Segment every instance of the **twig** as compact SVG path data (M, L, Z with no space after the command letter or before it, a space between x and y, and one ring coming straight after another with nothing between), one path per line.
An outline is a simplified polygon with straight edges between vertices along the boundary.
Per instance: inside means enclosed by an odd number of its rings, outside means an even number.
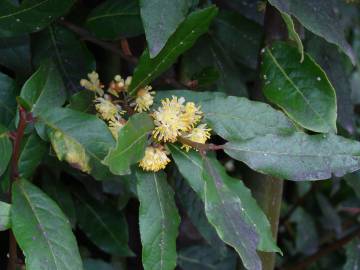
M97 45L105 49L117 54L122 58L127 61L135 65L137 64L138 60L137 58L131 55L126 54L120 49L115 45L111 43L97 39L97 38L85 29L82 28L68 21L64 20L59 20L58 22L70 30L82 37L82 39L88 41Z
M350 233L346 236L342 238L337 240L332 243L320 248L320 250L314 254L306 258L302 259L300 263L297 264L297 265L280 268L282 270L299 270L308 269L310 265L317 261L318 260L322 257L342 247L355 238L359 236L360 236L360 227L357 227L354 231Z
M132 53L128 42L127 39L123 38L125 39L121 39L120 46L121 44L121 48L124 54L125 55L130 56L134 55Z
M224 146L223 145L207 144L198 143L185 138L180 136L178 139L181 143L188 145L200 151L200 153L203 153L207 151L212 151L223 150L224 148Z
M33 119L31 113L27 113L24 108L20 106L19 109L19 123L16 132L12 134L13 144L13 150L10 167L11 168L10 175L11 183L9 191L10 202L12 199L12 186L13 182L17 180L19 176L18 166L18 162L20 155L21 148L21 144L24 134L26 126L28 121L32 121ZM16 270L16 266L18 262L17 253L17 245L16 240L12 231L10 231L9 240L9 257L8 270Z

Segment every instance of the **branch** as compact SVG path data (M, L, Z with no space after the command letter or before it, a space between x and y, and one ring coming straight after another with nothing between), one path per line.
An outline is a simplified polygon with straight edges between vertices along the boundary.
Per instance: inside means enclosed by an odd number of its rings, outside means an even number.
M350 233L346 236L331 243L322 247L319 251L312 255L308 257L301 260L301 262L296 265L292 266L286 266L279 269L286 270L298 270L309 269L309 266L318 260L322 257L342 247L355 238L359 236L360 236L360 227L357 227L354 231Z
M206 152L207 151L212 151L223 150L224 148L224 146L223 145L207 144L198 143L185 138L180 136L178 139L181 143L188 145L196 149L202 153Z

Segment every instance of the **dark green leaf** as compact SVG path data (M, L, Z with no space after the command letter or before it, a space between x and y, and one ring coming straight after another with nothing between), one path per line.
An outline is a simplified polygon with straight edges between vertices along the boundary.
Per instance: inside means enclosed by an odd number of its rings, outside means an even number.
M103 3L92 10L92 11L87 18L86 23L86 27L92 32L99 38L104 39L116 39L122 37L131 37L136 36L144 32L141 21L139 7L137 1L129 0L108 0Z
M235 159L242 161L254 170L263 173L290 180L318 180L331 178L332 174L336 176L341 176L347 173L360 169L360 143L356 141L350 140L333 134L321 135L309 135L298 132L287 136L282 136L270 134L253 138L246 141L236 141L230 142L225 145L225 152Z
M12 144L9 137L8 130L1 125L0 126L0 176L5 172L7 168L11 158L12 154Z
M114 149L111 150L104 160L104 164L108 165L112 173L119 175L130 174L130 166L135 163L139 161L143 158L145 150L147 143L148 136L150 132L154 127L153 120L147 113L142 113L133 115L126 124L119 132L117 143Z
M2 124L6 126L8 126L15 116L16 104L16 94L15 89L16 91L16 86L15 82L11 78L6 75L2 73L0 73L0 124Z
M138 65L135 71L131 86L130 86L129 94L134 95L138 89L149 83L163 72L167 70L176 60L178 56L179 56L191 47L199 37L207 31L210 23L217 13L217 8L213 6L191 13L179 26L177 30L170 38L160 53L153 59L150 58L149 50L146 50L141 57Z
M84 269L87 270L114 270L113 266L110 264L100 260L90 259L89 258L84 260Z
M42 187L47 194L56 202L65 214L71 223L72 227L75 228L76 224L76 218L75 205L72 197L70 191L59 178L57 175L55 176L49 173L43 173Z
M335 91L323 70L314 61L309 55L305 54L303 63L299 62L300 56L297 49L284 43L277 42L272 48L263 49L263 62L261 68L262 77L264 80L264 86L263 90L266 97L285 111L289 117L305 128L313 131L326 133L336 131L336 115L337 108Z
M213 247L206 245L197 245L195 246L191 246L180 250L178 257L178 263L182 269L201 270L227 270L236 269L237 262L237 258L233 252L229 252L224 256L220 256L217 251L217 247Z
M30 46L30 38L27 36L23 36L19 37L9 38L4 38L0 39L0 63L6 67L10 69L16 73L16 77L22 81L26 79L30 73L31 69Z
M63 105L65 101L65 95L63 82L59 73L57 69L53 63L49 61L43 63L40 67L25 83L22 88L20 96L27 102L33 112L34 116L38 116L42 112L47 109L52 109L55 107L59 107Z
M70 99L69 104L67 107L67 108L83 112L90 112L93 107L94 93L90 91L85 90L74 94L75 95L72 95Z
M91 241L104 251L114 255L127 256L131 256L133 255L132 251L128 248L128 227L124 215L115 208L108 204L102 204L88 197L85 194L75 193L78 202L76 210L78 225Z
M115 143L114 139L105 123L95 116L65 108L53 108L46 111L39 116L39 120L36 124L37 129L41 137L46 138L48 137L59 159L68 161L73 166L85 172L89 172L97 179L101 179L109 175L108 168L101 163L107 154L109 150L113 147Z
M343 268L343 270L355 270L359 268L360 264L360 240L356 239L347 244L346 249L346 263Z
M319 206L323 216L322 221L321 219L323 226L327 229L336 231L335 232L339 237L342 231L342 223L340 217L335 208L331 203L323 194L319 193L316 196Z
M48 28L35 36L32 43L33 59L34 65L39 66L45 59L52 59L62 76L65 86L68 91L74 92L81 89L80 83L80 79L84 78L86 74L95 69L95 60L94 58L83 42L81 42L77 36L69 30L60 26L49 26Z
M150 54L150 58L155 58L164 47L170 37L175 31L179 25L185 18L188 11L188 5L187 0L161 1L163 0L140 0L140 9L142 21L144 26L145 32Z
M10 215L11 205L7 203L0 201L0 231L4 231L10 228L11 226Z
M142 247L142 262L145 270L173 270L176 265L176 241L180 219L177 208L175 204L173 191L166 181L166 176L164 172L154 173L146 173L139 171L137 173L137 186L138 196L140 203L139 218Z
M170 100L172 96L183 97L184 97L186 101L191 101L200 104L205 101L211 100L211 99L219 97L219 98L226 97L225 93L219 92L207 92L209 91L200 92L188 90L165 90L157 92L154 100L154 104L159 105L161 105L161 100L166 98L170 98Z
M39 137L36 133L33 133L27 137L23 139L23 144L18 163L19 175L23 178L30 178L33 174L35 170L42 160L44 156L48 150L48 145L42 140Z
M19 6L13 4L7 0L0 1L0 37L7 37L16 36L27 33L32 33L40 30L45 27L53 21L67 12L73 4L74 0L55 0L51 1L47 0L39 1L28 0L22 1Z
M357 171L350 174L345 175L344 178L347 184L353 189L359 199L360 197L360 171Z
M262 29L258 24L243 17L236 12L222 11L216 18L213 25L214 37L226 50L229 55L238 62L242 63L254 69L257 67L257 55L259 51L262 34Z
M204 180L206 181L205 186L205 211L208 219L218 232L218 234L222 240L235 249L240 256L246 269L255 270L262 270L261 261L256 251L260 241L259 236L256 231L253 223L248 223L249 221L243 205L243 198L238 197L223 181L228 178L225 172L217 162L206 159L205 161ZM234 180L230 178L230 181Z
M227 140L240 139L246 139L267 134L281 134L293 132L295 129L291 122L287 119L283 113L274 109L267 104L249 100L245 98L229 96L230 97L217 97L211 100L205 101L201 103L201 108L204 113L204 119L216 133Z
M315 34L320 36L329 42L337 45L348 55L354 64L356 62L354 54L350 46L347 42L344 35L344 30L337 17L333 9L333 5L326 0L310 0L306 1L288 0L269 0L270 3L282 12L286 13L295 17L299 20L302 25Z
M313 37L308 44L308 52L312 55L319 65L323 68L330 80L336 90L338 122L340 123L342 127L346 129L348 132L353 133L355 128L354 125L354 112L351 97L351 89L346 68L343 62L343 55L339 51L337 47L333 45L328 43L320 38Z
M58 206L44 193L39 188L24 180L18 180L13 185L13 189L12 193L13 203L11 209L11 216L12 230L19 245L23 251L25 256L26 270L37 270L41 269L52 270L77 270L82 269L82 263L75 239L69 222Z

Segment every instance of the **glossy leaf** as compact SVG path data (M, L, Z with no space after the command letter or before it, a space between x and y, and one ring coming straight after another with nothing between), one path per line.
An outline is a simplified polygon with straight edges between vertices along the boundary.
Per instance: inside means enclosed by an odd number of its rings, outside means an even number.
M89 73L96 68L95 60L93 56L82 41L73 33L69 30L63 27L55 25L48 26L48 28L34 36L32 43L33 61L35 66L39 66L45 59L51 59L56 65L61 74L67 91L73 92L78 91L83 88L80 85L80 79L85 78L87 73Z
M147 143L148 136L150 132L154 127L153 120L147 113L143 113L139 114L136 114L130 118L124 127L120 129L117 141L115 148L111 150L104 160L104 164L108 165L112 173L119 175L130 174L130 166L141 160L143 158L145 150Z
M82 91L78 92L71 96L69 103L67 107L68 108L79 111L84 112L91 112L94 107L94 103L93 102L94 98L94 94L93 92L84 90L85 91Z
M256 136L268 134L281 134L293 132L295 128L283 113L274 109L267 104L249 100L245 98L229 96L221 98L219 97L201 103L201 108L204 113L204 122L208 123L215 132L226 140L242 139L248 139Z
M26 269L31 270L47 269L48 270L77 270L82 269L82 263L73 232L72 234L70 223L58 206L44 193L38 188L24 179L16 181L13 185L11 214L12 230L19 245L24 252L25 258Z
M31 71L31 67L30 40L29 36L19 36L21 37L8 38L4 38L0 39L0 63L4 66L15 72L17 80L23 81L27 78Z
M177 30L169 39L166 45L158 55L154 58L150 58L149 50L145 50L140 59L137 67L134 73L133 79L129 91L130 95L134 95L138 89L144 86L160 75L170 67L175 62L178 57L192 46L199 37L207 31L210 23L217 13L217 8L213 6L191 13L179 26Z
M180 218L175 204L173 191L166 181L166 176L164 172L156 173L146 173L138 170L137 175L137 186L138 196L140 203L139 218L141 242L142 242L142 262L145 270L171 270L175 269L177 256L176 253L176 240L178 233L178 227L180 222Z
M35 170L42 160L44 156L49 149L48 145L42 140L39 137L36 133L33 133L27 137L23 139L23 143L21 152L19 157L18 166L19 172L19 176L23 178L30 178L33 174Z
M57 0L51 1L47 0L39 1L25 0L18 6L12 3L8 0L4 0L0 2L0 37L8 37L21 35L21 34L37 32L48 25L54 20L63 15L70 9L74 2L73 0Z
M0 124L7 126L8 126L15 116L16 104L16 86L15 82L11 78L6 75L2 73L0 73Z
M263 55L263 63L261 67L261 71L264 82L263 92L268 99L283 109L290 118L305 128L313 131L326 133L336 131L336 126L337 108L335 91L323 70L314 61L309 55L305 54L303 63L299 62L300 56L296 48L290 46L285 43L274 43L272 48L265 48Z
M75 195L77 199L76 210L78 225L91 241L101 249L106 252L114 255L127 256L131 256L133 255L132 251L128 248L128 227L124 215L115 208L108 204L102 204L92 199L84 194L77 193Z
M43 63L40 67L25 83L22 88L20 96L26 101L35 117L41 114L40 113L49 108L59 107L63 105L65 101L65 94L63 82L59 73L57 69L53 63L49 61Z
M131 37L139 35L144 32L140 16L140 12L139 7L137 1L127 0L108 0L103 3L95 8L89 15L86 20L86 27L92 32L99 38L104 39L115 39L127 37Z
M39 116L39 120L36 124L39 135L44 138L49 138L54 149L60 160L65 160L75 167L86 172L90 172L96 179L101 179L109 175L108 169L101 162L105 157L110 149L114 146L115 142L106 124L95 116L65 108L53 108L46 111Z
M306 28L315 34L320 36L329 42L335 44L341 48L349 57L354 65L356 61L354 53L345 38L343 26L339 22L331 4L326 0L311 0L303 2L304 1L290 0L269 0L270 3L282 12L286 13L293 16Z
M111 264L105 262L101 260L90 259L88 258L84 260L84 270L114 270L114 269Z
M144 27L150 55L150 58L153 58L157 56L159 52L163 49L167 41L170 37L175 31L179 25L185 18L188 11L188 5L187 0L161 1L163 0L140 0L140 8L141 16Z
M207 101L217 97L222 98L226 97L225 93L219 92L213 92L205 91L199 92L188 90L164 90L156 93L156 95L154 98L154 104L159 106L160 104L161 106L161 100L166 98L170 98L170 100L172 96L183 97L184 97L186 101L191 101L200 104L205 101Z
M224 178L228 178L224 170L214 161L206 160L204 161L205 165L204 175L205 185L205 211L208 219L215 228L221 239L229 245L233 247L240 256L246 269L253 270L262 270L261 261L256 251L258 245L260 240L253 223L248 223L242 198L238 197L224 182Z
M10 214L11 206L10 204L0 201L0 231L4 231L10 228L11 226Z
M11 158L12 154L12 144L9 137L8 130L1 125L0 126L0 172L0 176L5 172L7 168Z
M355 171L360 168L360 143L356 141L347 139L331 134L325 135L309 135L298 132L291 135L283 136L270 134L253 138L245 141L234 141L230 142L225 145L225 152L233 158L244 162L251 168L259 172L290 180L314 180L329 179L332 175L341 176L347 173Z

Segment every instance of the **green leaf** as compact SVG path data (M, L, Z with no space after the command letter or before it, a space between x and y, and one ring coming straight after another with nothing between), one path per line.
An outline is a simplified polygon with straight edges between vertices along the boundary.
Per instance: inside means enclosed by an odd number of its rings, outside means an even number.
M129 0L108 0L103 3L92 10L86 20L86 27L92 32L99 38L104 39L114 39L137 36L144 32L140 16L140 12L139 7L137 1Z
M269 2L283 13L286 13L293 16L306 28L315 34L320 36L329 42L337 45L347 54L355 66L356 60L355 56L350 46L345 39L344 30L337 17L333 9L333 4L329 4L329 1L325 0L311 0L303 2L304 1L290 0L269 0Z
M176 60L178 56L179 56L191 47L199 37L207 31L210 23L217 13L217 9L214 5L210 7L191 13L179 26L175 33L171 36L162 51L154 58L150 58L149 50L145 50L134 73L133 79L129 90L129 94L134 95L138 89L144 86L160 75L170 67Z
M84 269L87 270L114 270L113 266L110 264L100 260L97 260L88 258L84 260Z
M53 108L42 113L39 117L36 127L40 136L45 139L49 138L52 145L59 159L68 161L71 165L84 171L89 172L97 179L101 179L109 175L108 168L101 163L111 148L114 147L115 142L108 128L104 122L95 116L65 108Z
M10 229L11 225L10 217L11 205L7 203L0 201L0 231L4 231Z
M360 198L360 184L359 186L360 180L360 171L357 171L350 174L345 175L344 178L346 182L354 191L357 197Z
M155 58L164 47L170 37L175 31L179 25L185 18L188 11L188 5L187 0L164 1L162 0L140 0L140 9L142 21L144 26L145 32L150 54L150 58Z
M301 39L299 35L296 31L294 22L292 18L289 14L282 12L280 12L283 19L287 27L289 38L289 39L293 40L296 44L299 52L300 54L300 62L303 62L304 58L304 47L302 43Z
M241 257L245 265L249 262L257 259L253 254L254 250L251 250L256 242L256 250L271 252L282 252L277 246L273 238L270 224L265 215L251 194L250 190L245 186L241 180L229 177L221 164L215 158L211 159L207 158L204 161L205 170L203 171L203 175L205 182L205 210L209 220L213 225L224 242L234 247ZM244 237L244 242L238 239L234 240L233 238L242 237L246 230L249 232L248 238ZM239 212L233 215L237 208ZM253 264L249 264L249 267Z
M19 172L19 176L23 178L30 178L33 174L38 165L40 164L44 156L48 150L48 145L42 140L39 137L36 133L32 133L32 134L24 138L21 152L19 157L18 166Z
M20 247L23 250L25 257L26 270L52 269L61 270L77 270L82 269L82 263L73 232L72 234L70 223L58 206L44 193L38 188L25 180L22 179L15 182L13 185L12 195L13 201L11 209L11 216L12 230Z
M138 196L140 203L139 217L140 229L140 233L142 245L142 262L145 270L171 270L175 269L177 256L176 253L176 241L180 219L177 208L175 204L173 191L166 181L166 176L164 172L154 173L146 173L138 170L137 175L137 186Z
M15 89L16 91L16 86L15 81L6 75L2 73L0 73L0 124L2 124L6 126L8 126L15 116L16 104L16 94Z
M181 173L185 178L193 190L204 200L204 182L202 177L203 171L203 162L202 158L198 152L191 150L188 152L181 150L179 145L169 144L168 147L175 162L178 168Z
M257 67L257 57L260 47L263 31L260 25L243 17L238 12L221 11L214 21L212 28L214 32L213 33L214 38L224 47L229 55L238 62L246 65L254 69Z
M46 29L33 37L32 42L33 61L35 66L39 66L45 59L51 59L56 65L63 78L66 89L71 92L79 91L82 87L80 85L80 80L86 76L86 74L94 70L96 66L94 57L83 42L73 33L69 30L63 27L55 25L51 25Z
M356 239L355 239L350 242L350 243L346 245L346 263L343 268L343 270L355 270L359 268L360 264L360 240Z
M8 130L1 125L0 126L0 172L0 176L5 172L7 168L11 158L12 154L12 144L9 137Z
M300 57L297 49L284 43L279 42L274 44L272 48L265 48L263 55L263 63L261 66L261 71L264 82L263 92L268 99L283 109L290 118L305 128L313 131L326 133L336 131L336 126L337 108L335 91L328 79L325 73L308 54L305 54L303 63L299 62Z
M130 166L141 160L143 158L145 150L147 143L149 132L154 128L153 119L146 113L135 114L135 115L131 117L124 127L120 129L118 137L116 146L109 153L104 160L104 164L108 165L111 172L118 175L131 174Z
M157 92L154 98L154 104L160 106L161 104L161 100L166 98L170 98L170 100L172 96L183 97L184 97L186 101L191 101L200 104L205 101L213 99L219 97L219 98L226 97L225 93L219 92L214 92L202 91L200 92L188 90L163 90Z
M283 113L274 109L269 105L261 102L251 101L246 98L228 96L230 97L218 97L201 103L201 108L204 113L204 122L208 123L215 132L226 140L232 140L237 139L241 140L263 135L268 134L281 134L293 132L295 129L293 125Z
M224 183L224 180L232 181L233 179L229 179L224 170L218 163L213 160L205 159L205 168L204 172L205 188L205 211L208 219L215 228L218 234L223 241L234 248L238 254L239 254L246 269L255 270L262 270L261 261L256 251L260 241L258 234L253 223L248 223L250 220L246 217L247 213L243 204L243 198L240 197Z
M303 180L318 180L331 178L332 174L339 177L347 173L355 171L360 168L360 143L356 141L347 139L333 134L313 135L308 135L304 133L297 132L291 135L283 136L270 134L253 138L245 141L233 141L225 144L225 152L235 159L242 161L255 171L285 179L298 181Z
M20 96L27 102L33 112L34 116L39 116L44 110L62 106L64 104L66 96L65 95L63 82L59 73L57 69L53 63L49 61L43 63L37 71L26 81L21 90Z
M59 175L54 175L45 171L42 175L42 187L45 192L56 202L65 214L69 220L73 229L76 225L76 216L75 205L69 189L59 178Z
M57 0L51 1L47 0L39 1L28 0L22 1L19 6L13 4L8 0L4 0L0 2L0 37L6 37L17 36L23 34L36 32L47 26L53 21L67 12L73 4L74 0Z
M325 229L334 230L337 236L340 236L342 231L342 224L341 219L335 208L331 203L323 194L317 192L316 197L319 207L323 216L321 220L322 223Z
M214 247L206 245L195 245L180 250L178 257L178 262L179 266L183 269L200 270L225 270L236 269L237 261L237 257L234 252L228 252L227 256L222 256L217 253L217 247Z
M82 112L91 112L94 107L93 105L94 105L93 101L95 97L94 93L90 91L84 90L83 90L72 95L67 106L67 108L74 110L76 110Z
M21 37L8 38L4 38L0 39L0 63L11 70L16 73L16 78L23 82L27 78L31 71L31 67L30 40L29 36L19 36Z
M102 204L94 200L82 193L76 192L75 195L77 199L76 210L78 224L81 229L93 243L97 245L101 249L106 252L114 255L127 256L132 256L133 254L128 245L128 228L126 220L123 214L115 208L108 204Z

